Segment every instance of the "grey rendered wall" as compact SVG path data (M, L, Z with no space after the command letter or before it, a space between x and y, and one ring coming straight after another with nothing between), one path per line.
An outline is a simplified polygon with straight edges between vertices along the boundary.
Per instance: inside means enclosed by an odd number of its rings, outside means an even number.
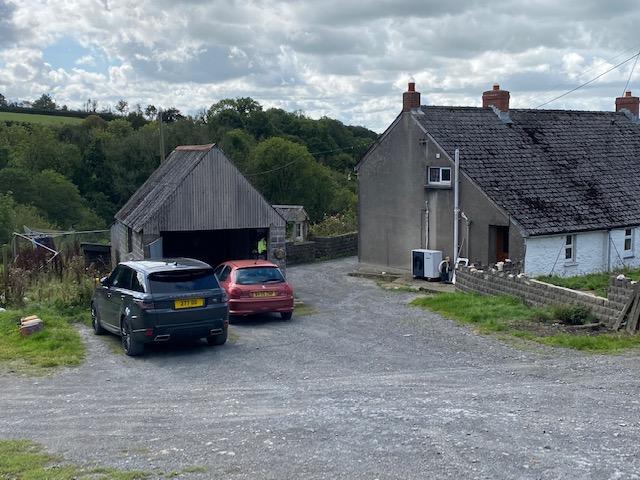
M396 125L392 127L378 145L361 164L358 171L359 185L359 258L361 263L376 266L389 266L401 269L410 269L410 250L424 247L424 177L415 173L425 171L424 145L420 145L419 141L422 135L410 114L404 113L398 119Z

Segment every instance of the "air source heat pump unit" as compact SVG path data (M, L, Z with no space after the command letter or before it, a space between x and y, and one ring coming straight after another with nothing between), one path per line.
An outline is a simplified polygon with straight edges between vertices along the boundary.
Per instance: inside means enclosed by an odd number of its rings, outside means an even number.
M438 269L439 266L442 261L442 251L421 249L416 249L411 251L412 276L416 278L435 279L440 278L440 273Z

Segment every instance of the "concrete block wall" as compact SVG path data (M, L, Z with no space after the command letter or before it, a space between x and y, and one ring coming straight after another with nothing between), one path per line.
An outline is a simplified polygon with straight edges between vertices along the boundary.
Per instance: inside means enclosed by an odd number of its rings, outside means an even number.
M573 290L545 283L523 276L518 276L501 272L477 270L471 267L465 267L456 271L456 290L468 293L476 293L486 295L510 295L521 299L524 303L534 306L546 306L562 304L582 305L588 307L598 319L608 325L613 323L633 293L634 285L629 279L619 280L612 276L608 289L608 297L604 298Z

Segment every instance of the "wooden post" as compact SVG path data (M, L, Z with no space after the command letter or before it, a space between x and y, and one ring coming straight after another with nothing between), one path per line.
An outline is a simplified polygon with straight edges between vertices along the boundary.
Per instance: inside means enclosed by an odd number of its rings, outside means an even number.
M3 286L5 295L5 299L8 299L9 294L8 289L9 291L9 277L8 254L8 245L3 245L2 248L3 282Z

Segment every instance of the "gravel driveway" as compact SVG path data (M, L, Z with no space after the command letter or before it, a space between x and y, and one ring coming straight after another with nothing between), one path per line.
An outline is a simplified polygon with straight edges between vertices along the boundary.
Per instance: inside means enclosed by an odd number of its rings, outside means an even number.
M65 370L45 379L0 375L0 438L27 438L44 444L51 451L82 463L97 462L122 468L169 471L202 466L207 472L190 474L191 478L270 479L342 478L351 479L499 478L566 479L640 478L640 395L637 353L620 356L601 356L544 348L517 349L488 337L478 336L437 315L405 306L414 295L381 290L372 281L346 276L356 265L354 258L289 268L288 275L298 295L317 312L295 317L287 323L276 318L239 321L232 326L233 339L223 347L208 347L204 344L154 347L145 357L133 359L114 353L108 341L82 329L90 351L82 367Z

